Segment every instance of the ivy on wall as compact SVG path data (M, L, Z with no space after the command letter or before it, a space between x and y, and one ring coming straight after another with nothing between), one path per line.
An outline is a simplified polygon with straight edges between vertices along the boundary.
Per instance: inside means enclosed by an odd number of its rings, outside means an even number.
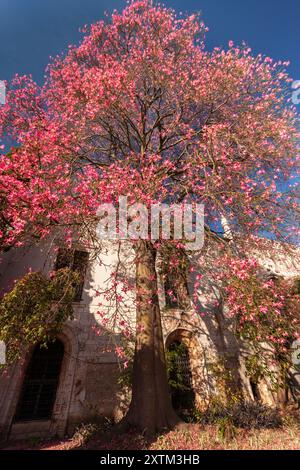
M55 272L49 277L40 272L31 272L27 274L17 282L12 290L4 295L0 303L0 340L6 344L7 353L6 356L6 366L21 358L31 345L38 343L45 345L50 341L54 339L61 330L65 322L68 318L72 318L73 312L72 305L78 281L78 274L66 268Z

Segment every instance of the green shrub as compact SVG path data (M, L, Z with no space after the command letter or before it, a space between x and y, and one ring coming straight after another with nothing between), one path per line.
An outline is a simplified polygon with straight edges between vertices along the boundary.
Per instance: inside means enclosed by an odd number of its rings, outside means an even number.
M56 271L50 278L39 272L30 272L17 282L12 290L4 295L0 303L0 339L6 344L7 350L6 364L9 364L21 358L27 350L29 346L39 343L45 345L50 341L54 339L61 330L66 320L72 316L73 312L72 305L76 287L78 280L78 274L67 268Z
M282 426L283 422L281 417L279 411L257 402L238 402L228 406L223 405L220 403L216 403L209 407L205 412L197 414L197 421L203 424L216 424L225 419L230 419L233 425L238 428L251 429L267 429L278 428Z

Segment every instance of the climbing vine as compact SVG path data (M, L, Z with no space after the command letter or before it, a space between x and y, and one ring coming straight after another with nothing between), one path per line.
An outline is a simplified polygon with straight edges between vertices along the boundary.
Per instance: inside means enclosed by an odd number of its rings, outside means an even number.
M31 272L27 274L17 282L12 290L4 295L0 303L0 340L4 342L6 346L6 363L7 365L21 358L26 350L32 345L38 343L45 344L55 338L62 329L63 325L67 319L72 317L73 312L72 308L72 304L78 280L78 274L68 269L60 269L48 277L44 274L40 272Z
M282 386L286 372L292 365L293 341L299 338L300 326L300 304L299 279L292 281L279 278L267 279L258 267L257 261L249 259L232 259L226 260L228 270L223 278L224 294L227 307L227 316L232 318L234 325L234 330L237 337L249 344L249 352L246 362L247 373L256 383L264 376L269 376L274 387Z

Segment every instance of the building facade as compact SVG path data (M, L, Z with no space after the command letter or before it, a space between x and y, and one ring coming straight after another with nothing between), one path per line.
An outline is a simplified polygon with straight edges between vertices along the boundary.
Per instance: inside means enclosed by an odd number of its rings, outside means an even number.
M91 421L101 416L119 420L125 411L130 399L130 391L120 385L118 380L122 367L113 349L108 346L106 336L97 334L99 323L99 297L94 293L102 289L121 255L115 247L109 245L104 252L101 263L81 246L75 246L71 251L71 264L81 263L80 267L83 277L82 285L73 305L75 319L67 321L57 339L48 349L40 349L38 345L31 348L21 362L15 364L2 374L0 381L0 432L2 438L21 439L31 437L61 436L72 433L78 424ZM205 291L199 293L199 300L208 314L203 316L196 315L191 307L184 310L168 304L166 293L162 285L160 291L160 297L165 345L167 349L176 343L183 343L186 349L185 367L189 366L189 378L193 390L196 407L204 408L212 397L219 393L216 369L224 357L242 390L244 397L249 400L259 399L270 405L276 405L278 398L270 389L267 382L262 381L258 388L252 384L246 374L243 356L244 352L232 333L220 308L214 306L214 287L206 284ZM59 242L54 238L38 246L24 247L4 253L0 266L0 287L2 294L13 287L15 279L20 279L30 270L43 272L47 274L56 269L59 263ZM280 250L276 250L277 257L261 257L265 266L276 274L291 277L299 276L300 272L295 260L280 255ZM126 260L131 256L129 246L123 245L121 256ZM135 312L129 301L128 311L134 325Z

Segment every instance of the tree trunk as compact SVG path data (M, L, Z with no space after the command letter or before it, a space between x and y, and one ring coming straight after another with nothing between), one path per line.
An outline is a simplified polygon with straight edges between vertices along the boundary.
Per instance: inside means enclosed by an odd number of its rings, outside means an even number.
M157 290L157 276L155 267L156 251L151 242L140 240L137 243L136 281L137 295L137 314L136 342L133 369L132 398L128 412L124 419L126 424L136 427L147 435L152 435L165 429L173 428L180 420L172 407L168 384L160 311Z

